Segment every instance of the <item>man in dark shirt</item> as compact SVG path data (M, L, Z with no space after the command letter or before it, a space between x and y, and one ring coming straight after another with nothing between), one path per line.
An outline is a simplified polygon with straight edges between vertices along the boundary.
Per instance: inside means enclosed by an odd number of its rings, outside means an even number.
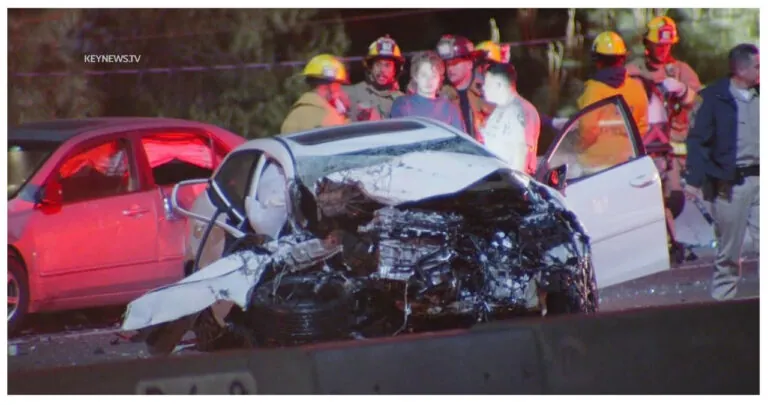
M443 35L437 45L437 53L445 61L447 82L440 93L458 106L461 112L466 132L480 142L484 141L480 130L493 110L493 105L485 101L482 96L482 84L475 78L475 64L485 58L486 52L482 50L475 50L474 44L465 37L450 35Z

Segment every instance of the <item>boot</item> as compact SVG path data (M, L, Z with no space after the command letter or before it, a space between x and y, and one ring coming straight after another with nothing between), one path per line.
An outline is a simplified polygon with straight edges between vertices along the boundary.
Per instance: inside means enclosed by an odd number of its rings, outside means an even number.
M682 264L686 259L686 250L684 246L678 242L671 240L669 243L669 251L671 264L674 266Z

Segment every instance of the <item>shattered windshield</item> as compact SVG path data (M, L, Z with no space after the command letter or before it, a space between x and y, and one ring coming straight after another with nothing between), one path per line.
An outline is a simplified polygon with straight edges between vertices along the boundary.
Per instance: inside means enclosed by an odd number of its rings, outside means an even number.
M481 146L457 136L439 139L360 150L352 152L330 156L305 156L297 157L296 163L297 175L306 186L311 187L319 179L334 172L370 166L385 162L393 158L411 153L428 151L437 152L448 152L496 158L495 156Z
M9 140L8 149L8 200L12 199L24 185L31 178L54 151L59 147L60 143L56 142L42 141L29 141Z

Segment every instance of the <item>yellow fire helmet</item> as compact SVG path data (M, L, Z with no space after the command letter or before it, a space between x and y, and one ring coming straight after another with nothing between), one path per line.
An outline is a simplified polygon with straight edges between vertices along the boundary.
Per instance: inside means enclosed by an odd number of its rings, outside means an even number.
M627 49L624 41L621 36L614 32L610 31L606 31L599 34L595 39L592 45L592 52L596 54L611 56L622 56L627 55Z
M349 76L346 67L339 59L332 55L328 54L321 54L312 58L305 67L302 73L304 76L313 78L329 80L334 82L338 82L346 84L349 83Z
M665 16L656 16L647 25L647 30L645 38L648 41L655 44L675 44L679 42L678 32L675 21L669 17Z
M366 58L362 61L366 68L370 68L369 64L374 60L378 58L385 58L394 60L400 67L405 63L405 59L402 55L401 50L397 44L388 34L379 38L370 44Z
M486 55L485 57L487 61L498 63L502 63L502 50L500 45L492 41L488 40L480 43L475 49L485 51Z

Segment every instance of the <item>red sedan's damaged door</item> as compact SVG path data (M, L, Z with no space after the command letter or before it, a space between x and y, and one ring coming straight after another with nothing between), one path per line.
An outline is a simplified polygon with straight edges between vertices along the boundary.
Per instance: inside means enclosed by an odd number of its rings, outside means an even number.
M114 139L87 146L66 158L57 172L47 183L60 182L63 202L58 211L37 210L28 232L34 235L37 264L47 298L61 300L71 299L85 302L86 307L125 301L145 289L144 270L153 267L157 259L156 235L157 229L156 209L152 192L142 190L129 142L124 139ZM81 302L61 304L65 306L81 306Z

